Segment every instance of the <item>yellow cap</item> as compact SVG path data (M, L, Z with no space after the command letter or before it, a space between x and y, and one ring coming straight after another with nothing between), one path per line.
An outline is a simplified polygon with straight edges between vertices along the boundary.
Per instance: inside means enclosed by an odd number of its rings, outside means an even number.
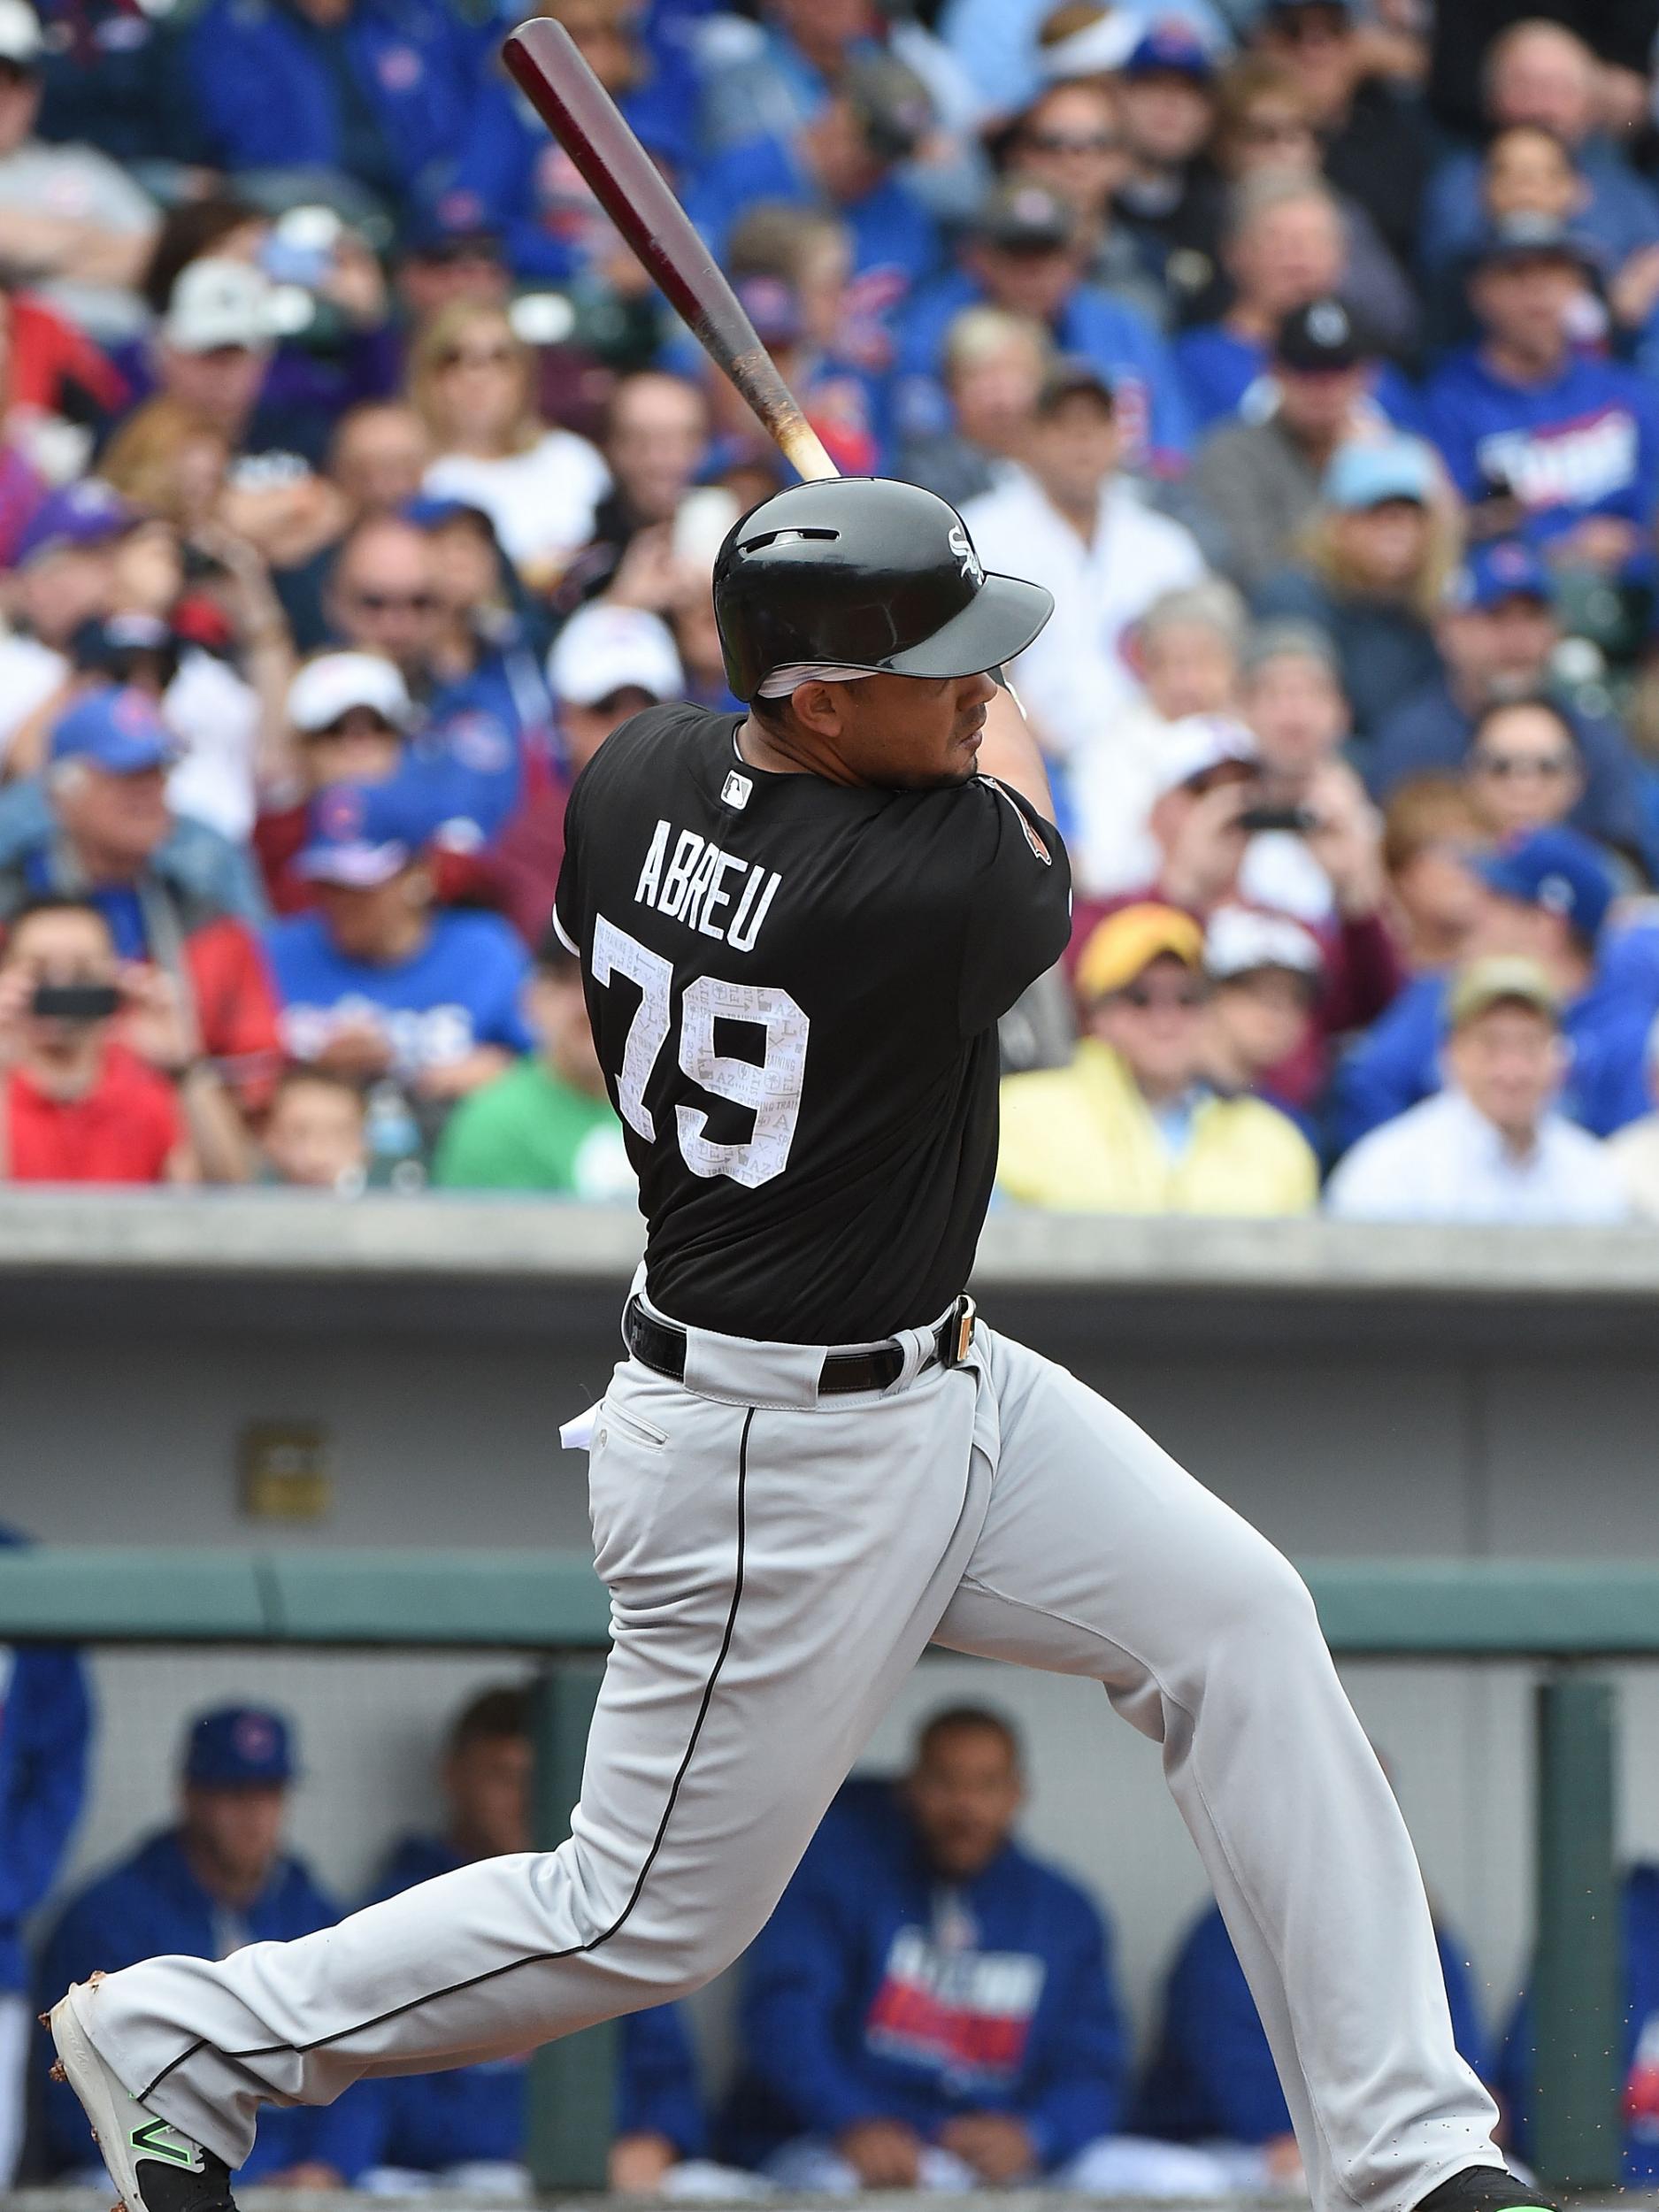
M1202 927L1190 915L1165 904L1141 902L1124 908L1102 920L1087 940L1076 966L1076 984L1084 1002L1093 1002L1118 991L1134 980L1157 956L1172 956L1194 971L1202 967L1204 941Z
M1559 1020L1562 996L1540 964L1520 956L1487 956L1476 960L1462 971L1453 984L1448 1005L1448 1025L1455 1031L1501 1003L1514 1002L1528 1005L1554 1023Z

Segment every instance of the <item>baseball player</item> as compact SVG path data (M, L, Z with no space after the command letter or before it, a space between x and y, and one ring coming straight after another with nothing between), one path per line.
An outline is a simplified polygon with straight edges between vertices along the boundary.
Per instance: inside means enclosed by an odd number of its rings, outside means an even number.
M754 1938L891 1697L929 1642L1101 1681L1117 1710L1158 1744L1267 2029L1319 2212L1492 2212L1539 2205L1492 2147L1494 2106L1455 2049L1430 1916L1405 1825L1333 1669L1308 1594L1285 1560L1126 1419L1057 1366L984 1325L964 1292L996 1164L997 1019L1060 953L1069 929L1069 875L1036 754L1018 725L998 734L999 777L979 772L1000 666L1032 642L1053 603L1041 587L983 571L960 517L931 493L882 479L794 486L747 514L720 551L714 591L731 683L747 718L675 703L641 712L606 742L572 794L557 926L581 961L598 1050L639 1177L649 1243L622 1324L628 1352L592 1417L589 1480L597 1566L613 1596L613 1640L570 1839L558 1849L474 1863L296 1942L254 1944L220 1961L162 1957L71 1989L49 2016L58 2049L130 2212L224 2212L262 2102L327 2102L360 2078L480 2062L696 1989Z

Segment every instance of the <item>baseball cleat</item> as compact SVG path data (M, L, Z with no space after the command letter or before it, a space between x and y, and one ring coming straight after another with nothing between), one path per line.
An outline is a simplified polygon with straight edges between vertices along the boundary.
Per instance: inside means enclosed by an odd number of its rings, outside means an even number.
M1476 2166L1455 2175L1421 2200L1415 2212L1558 2212L1548 2196L1502 2167Z
M81 2102L120 2200L111 2212L236 2212L226 2162L135 2099L100 2055L85 2030L81 2013L94 1989L92 1982L74 1985L45 2017L58 2054L52 2077L66 2081Z

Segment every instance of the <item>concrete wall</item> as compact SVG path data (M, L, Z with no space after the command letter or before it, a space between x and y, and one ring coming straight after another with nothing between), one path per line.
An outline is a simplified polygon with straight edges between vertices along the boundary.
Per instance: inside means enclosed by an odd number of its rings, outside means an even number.
M343 1210L240 1201L85 1202L14 1196L0 1201L0 1514L51 1541L580 1546L586 1537L583 1462L557 1448L557 1425L603 1388L635 1225L544 1208L409 1203ZM988 1233L978 1288L995 1321L1055 1354L1119 1402L1293 1555L1646 1557L1658 1549L1652 1462L1659 1245L1641 1236L1412 1238L1305 1225L1070 1224L1002 1218ZM206 1700L241 1695L284 1704L298 1719L307 1773L296 1801L295 1839L342 1893L357 1890L390 1833L424 1817L431 1742L446 1713L501 1665L430 1657L147 1652L100 1658L97 1778L74 1864L102 1860L166 1810L168 1751L184 1714ZM989 1697L1027 1728L1035 1783L1029 1836L1089 1883L1115 1914L1124 1988L1144 2024L1159 1970L1204 1886L1147 1744L1115 1719L1098 1690L942 1657L922 1667L871 1751L896 1762L916 1716L944 1697ZM1531 1670L1365 1663L1347 1670L1362 1716L1389 1755L1432 1888L1466 1936L1493 2012L1506 2010L1527 1941ZM242 1425L258 1418L319 1421L329 1430L335 1509L326 1525L289 1533L256 1528L239 1511L234 1455ZM1659 1682L1626 1670L1625 1846L1659 1856Z

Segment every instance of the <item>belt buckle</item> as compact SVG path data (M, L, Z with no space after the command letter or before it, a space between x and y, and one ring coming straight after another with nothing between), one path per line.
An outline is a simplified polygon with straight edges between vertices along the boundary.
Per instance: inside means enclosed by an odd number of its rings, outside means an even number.
M977 1306L972 1297L964 1293L959 1296L952 1318L949 1364L953 1367L962 1364L967 1357L972 1343L977 1317Z

